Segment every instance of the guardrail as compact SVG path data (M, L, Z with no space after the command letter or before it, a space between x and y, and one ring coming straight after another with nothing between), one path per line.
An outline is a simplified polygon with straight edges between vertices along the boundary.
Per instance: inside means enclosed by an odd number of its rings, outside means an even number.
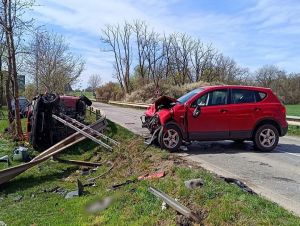
M107 103L112 104L125 106L139 108L147 109L150 105L151 104L136 103L121 102L117 101L110 101Z
M300 117L296 116L288 116L287 114L286 119L292 121L300 122Z
M296 116L286 116L286 119L289 125L300 126L300 117Z

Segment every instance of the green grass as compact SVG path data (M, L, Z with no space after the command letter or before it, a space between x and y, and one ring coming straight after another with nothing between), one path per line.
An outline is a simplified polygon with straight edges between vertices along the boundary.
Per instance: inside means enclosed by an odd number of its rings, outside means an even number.
M82 92L84 93L78 92L70 92L66 95L79 96L82 94L91 99L92 99L96 98L93 96L93 92Z
M102 157L100 162L110 161L114 162L114 168L110 173L96 181L98 187L86 187L84 196L67 200L61 195L43 191L58 186L68 190L75 190L77 177L84 183L91 177L102 174L109 167L105 165L91 175L85 176L80 174L76 166L66 165L49 160L27 171L8 183L4 187L0 187L0 219L10 225L158 225L176 225L176 212L171 208L161 211L162 201L147 191L148 187L153 186L163 191L203 216L203 224L208 225L299 225L300 219L277 205L259 196L247 194L234 185L227 184L212 174L192 163L188 163L181 159L165 151L152 146L145 150L142 138L136 136L127 130L115 124L110 122L107 134L122 143L121 147L109 152L87 140L67 150L60 156L67 159L77 159L94 161L97 155ZM166 176L158 180L143 181L125 186L112 192L106 189L113 185L159 169L165 170ZM115 201L105 210L94 215L89 214L85 212L85 206L89 203L109 196L113 197ZM12 148L18 145L0 135L0 156L11 153ZM185 180L199 177L203 179L205 184L201 189L190 190L183 185ZM22 195L23 199L19 203L13 200L16 195Z
M284 106L286 107L287 115L292 116L300 116L300 104L296 105L288 105ZM298 126L293 125L289 125L288 131L288 135L296 136L300 136L300 127Z
M296 104L298 105L285 105L287 113L287 115L294 116L300 116L300 104Z
M288 131L288 135L295 136L300 136L300 126L290 125L289 124Z
M0 119L0 134L4 134L3 133L6 128L8 128L8 119L7 121L8 116L7 107L6 108L5 106L0 108L0 111L3 112L5 118L4 119ZM28 118L22 118L21 121L23 133L24 132L26 131L27 119Z

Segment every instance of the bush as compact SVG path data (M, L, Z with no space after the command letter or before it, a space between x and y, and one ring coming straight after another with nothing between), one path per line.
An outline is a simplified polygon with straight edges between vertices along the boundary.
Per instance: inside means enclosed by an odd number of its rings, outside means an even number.
M124 96L122 91L119 85L119 84L111 82L110 82L106 84L97 88L96 89L96 99L102 99L102 98L108 101L108 100L112 100L116 101L117 100L121 100L123 97Z
M158 89L155 85L156 84L152 83L148 84L133 92L125 97L125 102L144 103L151 103L161 95L166 95L171 97L178 98L188 92L192 90L201 86L205 86L212 85L211 83L203 82L199 81L201 82L189 83L182 86L176 86L165 83L162 82L162 84L159 88L159 95L155 94Z

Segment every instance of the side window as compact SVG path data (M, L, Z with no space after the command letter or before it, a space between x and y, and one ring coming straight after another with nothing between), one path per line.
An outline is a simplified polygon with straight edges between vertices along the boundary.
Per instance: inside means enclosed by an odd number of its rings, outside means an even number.
M222 105L228 104L227 103L228 94L227 89L224 90L216 90L209 93L208 94L207 106Z
M257 90L255 94L256 102L262 101L267 95L267 94L263 92L259 92Z
M207 104L208 97L207 99L208 95L208 92L207 94L205 94L198 98L192 105L192 107L195 107L199 105L202 106L206 106Z
M237 89L233 89L232 92L232 103L235 104L251 103L255 103L256 101L256 96L255 98L256 93L255 91L249 90Z

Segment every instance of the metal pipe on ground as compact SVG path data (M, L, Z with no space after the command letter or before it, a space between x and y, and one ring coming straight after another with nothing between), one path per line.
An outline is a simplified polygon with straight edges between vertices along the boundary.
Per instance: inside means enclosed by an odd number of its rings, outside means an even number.
M196 222L200 222L201 220L199 217L188 208L184 206L174 199L169 196L163 192L158 190L158 189L151 187L148 188L149 192L150 192L157 197L161 199L168 205L178 212L187 217L194 220Z

